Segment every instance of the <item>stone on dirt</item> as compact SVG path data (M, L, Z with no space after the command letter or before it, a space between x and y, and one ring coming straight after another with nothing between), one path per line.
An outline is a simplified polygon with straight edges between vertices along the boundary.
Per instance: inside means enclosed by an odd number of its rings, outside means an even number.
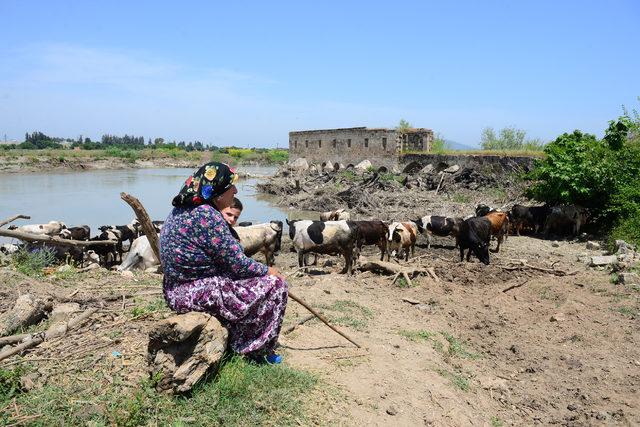
M372 164L367 158L356 165L355 166L354 168L358 171L364 172L371 167L372 167Z
M616 254L632 254L635 252L634 247L633 245L629 244L623 240L616 240L615 243L616 250Z
M71 317L75 313L80 311L80 305L77 303L64 303L58 305L54 307L49 317L50 324L61 322L68 322Z
M192 312L184 314L172 316L157 323L149 333L147 361L151 376L159 374L163 377L157 385L157 390L172 393L183 393L188 391L220 360L226 349L228 332L215 318L205 313Z
M599 266L604 266L616 263L618 260L617 256L613 255L608 255L610 256L592 256L590 261L590 265L594 267Z
M433 164L429 163L421 170L421 174L431 174L434 172L435 168Z
M289 165L289 169L290 169L297 172L303 172L309 169L309 165L306 159L307 158L298 158L290 163Z
M39 323L52 309L52 305L50 302L38 299L28 294L25 294L18 297L14 306L12 309L0 314L0 336L9 335L15 332L21 328L27 327Z
M453 165L443 170L443 172L448 173L454 173L459 171L460 170L460 166L458 165Z
M590 250L600 250L601 248L600 244L596 242L590 241L588 241L586 245L586 248Z
M618 276L618 282L619 284L628 285L640 285L640 277L637 273L625 272L623 273L619 273Z

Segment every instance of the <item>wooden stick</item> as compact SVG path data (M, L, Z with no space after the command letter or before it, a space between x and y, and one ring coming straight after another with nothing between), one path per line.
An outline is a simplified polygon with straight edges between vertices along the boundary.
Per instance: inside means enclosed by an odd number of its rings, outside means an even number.
M52 243L50 244L62 245L86 247L86 246L115 245L116 241L83 241L67 239L45 235L39 235L31 233L21 232L10 230L0 229L0 236L14 238L25 241Z
M286 335L294 331L297 327L302 325L307 322L317 317L314 316L316 315L310 315L308 316L303 318L295 323L285 330L285 331L281 334Z
M441 172L441 178L439 183L436 189L435 194L437 195L443 181L445 176L445 173L443 172Z
M157 261L159 265L160 263L159 243L156 231L146 210L139 200L135 197L121 191L120 195L121 199L131 206L137 218L141 225L143 231L147 237Z
M0 227L4 226L5 225L18 219L29 219L32 217L25 215L23 215L19 214L8 218L4 220L0 221Z
M324 323L331 329L352 343L358 348L362 348L361 346L348 336L337 328L330 324L328 320L318 313L305 302L303 300L296 296L289 290L288 294L290 298L297 302L305 308L310 312L316 317Z
M518 288L528 283L528 280L525 280L524 282L510 286L502 290L503 293L505 293L513 289Z
M56 329L50 329L43 333L41 332L32 335L32 339L4 351L0 352L0 361L19 353L27 349L35 347L39 345L47 339L57 338L65 335L68 331L73 329L81 324L90 317L97 311L97 308L88 308L86 311L70 320L69 322L63 325L55 325Z

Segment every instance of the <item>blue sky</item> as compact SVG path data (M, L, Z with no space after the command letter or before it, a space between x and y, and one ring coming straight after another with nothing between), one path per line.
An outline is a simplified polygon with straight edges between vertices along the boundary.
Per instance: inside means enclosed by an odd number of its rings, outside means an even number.
M259 146L286 146L290 130L360 126L394 127L402 117L415 126L430 128L450 139L468 145L477 145L483 128L513 126L526 130L528 136L551 140L563 132L577 129L601 135L609 120L621 115L621 105L639 109L640 81L640 1L602 1L334 2L212 2L112 1L106 2L1 0L0 5L0 137L23 140L24 133L38 130L54 136L99 138L103 133L139 135L179 140L197 140L218 145Z

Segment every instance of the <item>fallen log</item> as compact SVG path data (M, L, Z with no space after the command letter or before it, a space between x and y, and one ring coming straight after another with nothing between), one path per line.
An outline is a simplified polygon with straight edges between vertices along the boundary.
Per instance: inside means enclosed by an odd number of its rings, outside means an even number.
M0 352L0 361L26 350L37 346L46 340L49 340L63 336L69 331L74 329L79 326L92 316L97 310L97 308L90 308L81 314L75 317L65 324L57 323L45 332L41 332L31 335L31 339L28 339L20 344Z
M548 273L553 274L559 276L566 276L573 275L577 274L580 270L576 270L567 272L567 271L546 268L532 265L528 264L525 260L519 260L516 263L512 262L507 265L499 265L497 266L503 269L509 271L522 270L520 269L526 268L534 270Z
M18 214L1 221L0 222L0 227L1 227L18 219L28 219L32 218L30 216Z
M172 393L183 393L189 391L222 357L226 349L228 334L227 330L212 316L205 313L195 312L190 312L185 314L175 315L160 321L149 331L149 339L147 353L147 362L150 375L155 376L161 373L161 378L155 387L160 391Z
M22 232L11 230L0 229L0 236L13 238L30 242L42 242L57 245L63 245L81 247L116 245L116 242L112 241L85 241L66 239L44 235L39 235L31 233Z
M19 295L16 301L14 307L10 310L0 315L0 336L9 335L20 329L36 324L46 316L53 308L51 301L46 301L35 298L29 294Z

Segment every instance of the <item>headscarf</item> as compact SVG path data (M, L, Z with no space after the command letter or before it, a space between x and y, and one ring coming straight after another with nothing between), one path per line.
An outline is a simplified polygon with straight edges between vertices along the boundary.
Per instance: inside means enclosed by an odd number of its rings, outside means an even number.
M229 189L238 180L238 175L227 164L216 162L211 162L202 166L186 180L178 195L174 197L172 202L173 206L178 207L198 206L204 204L212 205L214 198L219 196Z

